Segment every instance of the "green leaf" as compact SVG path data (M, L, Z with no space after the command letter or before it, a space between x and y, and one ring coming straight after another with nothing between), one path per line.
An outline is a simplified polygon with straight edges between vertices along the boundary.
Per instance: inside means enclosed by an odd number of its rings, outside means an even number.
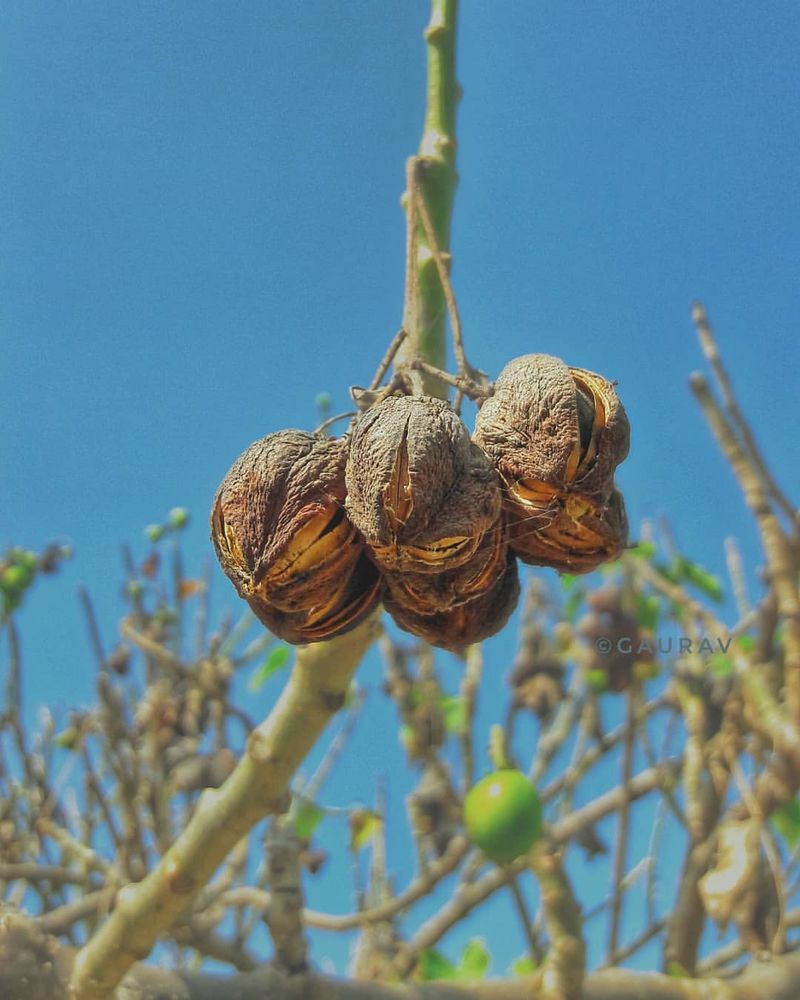
M655 630L658 623L661 607L659 598L654 595L640 594L637 597L637 617L640 625L645 628Z
M447 979L451 980L457 978L456 967L442 953L435 949L425 949L419 955L419 970L420 978L424 981Z
M399 728L398 733L398 737L402 747L407 751L409 750L413 743L414 739L414 731L412 726L407 723L402 723Z
M666 971L667 976L674 978L688 978L688 972L680 962L674 961L670 961L667 966Z
M380 815L370 810L359 810L351 815L350 828L350 851L356 851L364 847L371 841L381 828L382 822Z
M324 815L324 811L314 803L308 800L300 799L295 810L294 815L295 830L298 837L302 840L309 840Z
M708 662L711 669L718 677L728 677L732 675L734 669L732 661L728 656L721 652L716 652L710 657Z
M446 695L439 698L439 706L441 710L445 728L449 733L458 733L462 731L465 720L464 707L460 697Z
M716 602L722 602L724 595L722 585L718 578L696 563L683 556L677 556L673 561L672 569L678 580L688 582Z
M571 592L564 605L563 612L563 619L574 624L578 612L586 594L585 588L579 587Z
M773 812L771 816L772 823L778 833L784 838L791 849L795 848L800 840L800 799L794 798L793 800Z
M483 939L479 938L473 938L465 946L457 971L458 978L469 981L475 981L485 978L490 964L490 956Z
M287 665L291 656L289 647L283 643L271 649L261 665L254 670L248 682L248 687L251 692L257 692L268 678Z
M509 971L519 977L527 976L532 974L537 970L538 966L530 956L524 955L512 962Z
M565 573L560 576L560 582L562 591L567 592L571 590L577 579L576 574Z
M639 543L628 550L631 555L648 560L652 559L658 549L653 542L645 541Z
M738 648L747 653L752 652L755 648L755 641L751 635L743 635L738 637L737 637L735 641Z

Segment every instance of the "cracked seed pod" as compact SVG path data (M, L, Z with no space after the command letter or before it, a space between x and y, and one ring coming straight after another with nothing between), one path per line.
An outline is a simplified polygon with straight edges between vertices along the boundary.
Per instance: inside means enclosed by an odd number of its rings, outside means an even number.
M387 572L437 574L457 568L470 561L483 542L484 534L496 526L502 506L498 477L483 452L471 442L463 423L444 400L419 396L389 396L357 418L352 435L346 473L348 515L369 544L373 558Z
M395 599L390 588L384 600L385 606L399 627L423 639L432 645L460 653L470 644L482 641L502 629L516 606L520 591L516 559L509 549L506 554L506 570L492 588L480 596L447 610L428 615L422 614Z
M409 572L384 572L384 581L393 600L418 614L430 615L450 609L473 600L488 592L506 572L508 548L503 520L499 517L496 525L485 533L477 550L469 561L454 569L436 574Z
M583 573L616 556L627 540L627 524L622 497L613 484L614 470L629 452L629 423L612 383L590 371L568 367L562 360L548 355L526 355L508 363L496 381L494 395L484 402L477 416L474 440L485 451L500 475L512 549L528 564L551 566L564 572Z
M344 512L346 442L288 429L270 435L254 443L236 461L221 484L214 501L211 518L211 537L223 570L263 624L281 638L293 644L327 640L355 626L378 604L381 588L380 576L367 558L362 540Z

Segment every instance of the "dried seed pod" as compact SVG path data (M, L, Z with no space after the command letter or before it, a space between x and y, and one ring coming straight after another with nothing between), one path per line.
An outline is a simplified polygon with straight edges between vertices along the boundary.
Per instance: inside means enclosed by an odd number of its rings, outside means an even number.
M577 574L589 572L600 564L617 558L627 541L628 525L622 495L615 487L607 498L592 498L569 492L550 507L549 520L534 527L531 522L513 519L525 515L509 512L509 537L511 545L523 561L534 565L549 566L561 571ZM517 511L525 510L524 506L520 504Z
M344 510L344 470L347 453L346 442L292 430L272 434L252 444L234 464L217 491L211 514L211 537L223 570L260 620L278 636L293 644L329 639L355 626L378 604L381 587L379 575L366 556L363 542Z
M498 477L484 454L471 441L463 423L444 400L417 396L389 396L358 417L352 435L346 473L348 514L365 538L377 563L387 571L437 574L466 564L480 547L485 533L496 526L502 504Z
M506 555L506 570L492 588L479 597L446 610L427 615L417 612L394 598L391 589L385 599L385 607L400 627L424 639L432 645L460 653L467 645L484 640L502 629L516 606L520 591L516 559L509 549Z
M527 355L508 363L495 383L495 394L483 403L477 418L474 440L482 447L500 474L512 548L526 562L581 574L616 556L628 537L623 500L613 483L614 468L628 455L630 425L612 383L598 375L579 368L571 368L558 358L546 355Z
M506 572L508 548L503 520L499 517L496 525L485 533L477 550L469 561L454 569L436 574L411 572L385 572L384 581L394 601L419 614L429 615L450 609L473 600L489 591Z

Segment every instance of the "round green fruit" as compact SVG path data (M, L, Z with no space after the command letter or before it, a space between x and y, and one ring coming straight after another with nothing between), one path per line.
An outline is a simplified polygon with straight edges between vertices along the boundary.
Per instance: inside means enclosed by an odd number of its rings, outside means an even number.
M528 852L542 832L542 812L540 799L535 788L525 775L514 769L501 769L485 777L468 791L464 804L464 820L468 835L487 857L499 864L509 863Z

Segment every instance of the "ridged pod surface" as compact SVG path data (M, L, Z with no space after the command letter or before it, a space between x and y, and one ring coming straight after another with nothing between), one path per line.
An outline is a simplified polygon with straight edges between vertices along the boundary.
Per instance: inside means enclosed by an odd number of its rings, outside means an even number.
M352 433L346 476L348 514L368 543L375 561L386 571L436 574L462 566L480 549L485 533L496 526L501 508L500 484L496 473L482 451L473 444L463 423L444 400L421 396L390 396L358 417Z
M614 485L614 471L629 451L629 422L612 383L595 373L567 366L562 360L548 355L536 354L513 359L503 370L495 383L494 394L481 405L473 439L486 453L501 477L504 508L511 547L524 562L574 573L588 572L603 562L616 558L627 540L627 522L622 495Z
M344 510L347 444L343 441L294 430L273 433L251 445L234 464L218 489L211 512L211 537L223 570L260 620L279 637L295 644L330 639L360 623L379 602L382 584L377 571L366 555L364 542Z
M432 645L460 653L470 644L484 640L502 629L515 608L519 598L520 590L516 558L509 549L506 554L504 572L493 586L480 596L442 611L426 614L422 614L397 599L391 589L385 599L386 610L391 614L398 626L424 639Z

